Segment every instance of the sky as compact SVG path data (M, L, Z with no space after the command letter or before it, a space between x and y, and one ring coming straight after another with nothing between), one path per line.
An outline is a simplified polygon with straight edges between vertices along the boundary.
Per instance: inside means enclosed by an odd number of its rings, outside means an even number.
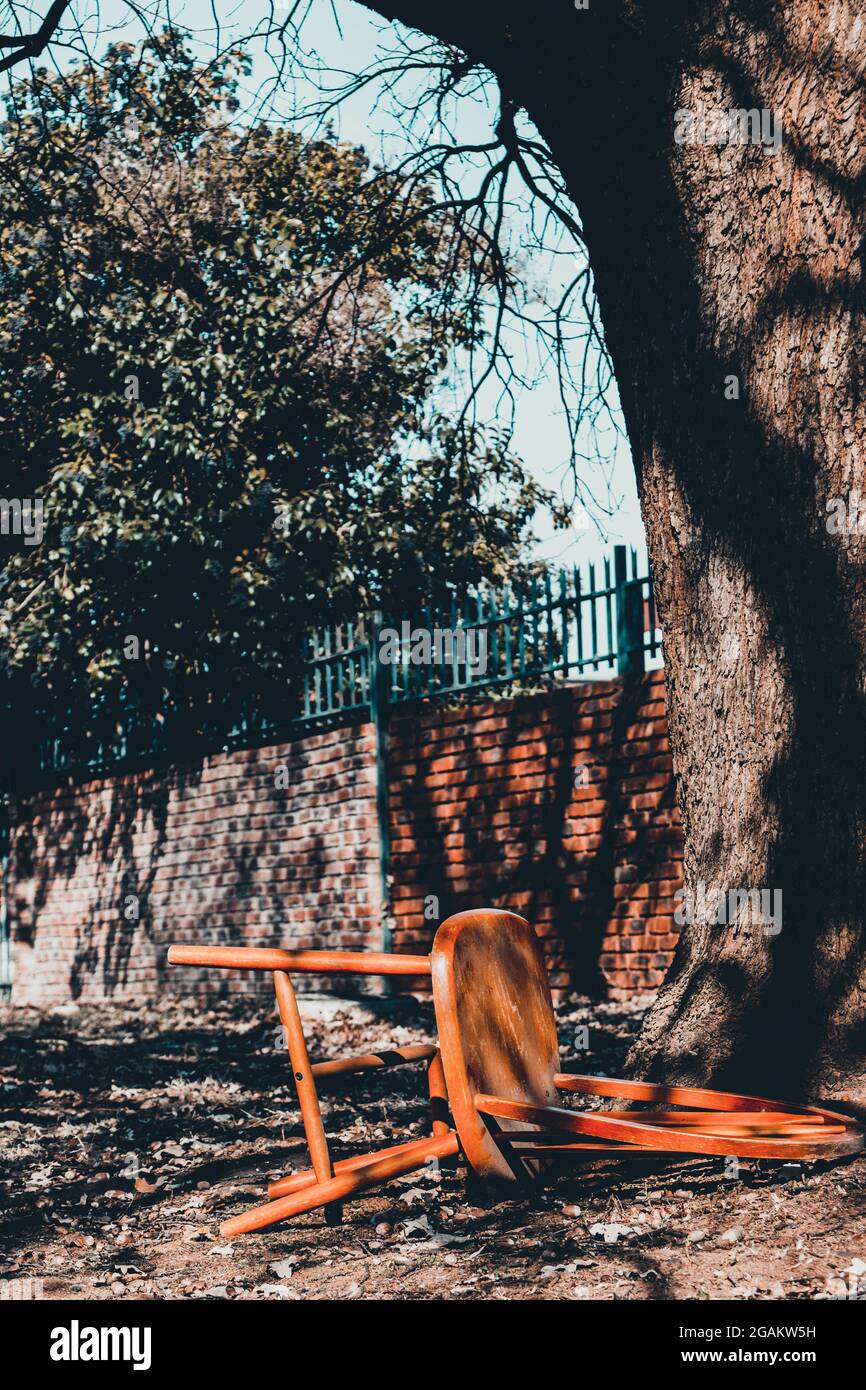
M537 516L537 553L551 563L570 566L597 559L620 541L644 550L645 546L630 451L614 395L608 402L621 434L609 430L603 441L604 467L581 466L581 475L602 506L572 509L573 522L567 530L556 530L545 513ZM568 436L554 367L513 335L508 345L532 386L518 391L514 419L513 447L532 474L550 490L571 497ZM389 27L355 0L315 0L303 29L303 45L330 68L344 73L357 72L372 60ZM363 146L374 161L392 162L411 148L404 124L382 100L379 83L336 107L332 119L339 137ZM213 46L215 34L214 13L220 17L222 47L230 33L247 34L271 13L269 0L170 0L173 21L192 32L205 51ZM141 39L141 29L123 0L78 1L77 19L98 54L110 39ZM299 112L317 96L312 69L294 66L291 81L282 83L273 103L280 116L296 124ZM481 102L463 100L454 109L453 136L459 140L488 139L492 112ZM573 269L571 257L533 255L527 259L527 270L536 281L555 295L557 275ZM251 103L274 69L262 51L253 46L254 68L247 85ZM506 411L498 391L489 390L480 400L481 417L497 421ZM515 210L510 230L513 247L525 245L528 214ZM155 0L141 9L164 15L166 0ZM278 20L287 14L290 0L273 0ZM596 452L583 441L588 453ZM456 396L450 404L460 407Z

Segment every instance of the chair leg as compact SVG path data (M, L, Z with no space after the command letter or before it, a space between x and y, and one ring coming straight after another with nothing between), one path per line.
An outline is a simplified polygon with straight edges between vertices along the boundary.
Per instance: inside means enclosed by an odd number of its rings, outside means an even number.
M427 1079L432 1125L432 1135L437 1136L446 1134L451 1130L453 1123L449 1107L444 1069L438 1048L433 1057L429 1060L427 1068ZM453 1172L457 1167L457 1155L442 1159L441 1168Z
M389 1154L372 1156L365 1165L342 1171L322 1183L318 1181L292 1194L261 1205L223 1223L219 1234L228 1238L262 1229L295 1215L344 1200L366 1190L423 1167L429 1159L450 1157L459 1151L457 1132L451 1131L447 1134L407 1143Z
M428 1091L430 1100L432 1137L441 1137L449 1134L452 1128L443 1068L438 1048L429 1059L427 1070ZM268 1198L273 1200L315 1185L318 1179L314 1169L308 1169L290 1174L268 1185ZM333 1163L335 1174L340 1175L365 1166L374 1160L402 1152L411 1141L405 1141L371 1153L353 1156ZM446 1157L442 1162L442 1167L457 1168L457 1159L455 1155Z
M334 1172L325 1135L317 1093L294 989L289 974L284 971L274 971L274 983L277 1002L284 1030L312 1164L318 1182L323 1183L333 1178ZM326 1212L327 1225L338 1225L342 1218L342 1211L338 1204Z
M444 1135L452 1128L443 1065L438 1049L428 1063L427 1072L427 1079L433 1135Z

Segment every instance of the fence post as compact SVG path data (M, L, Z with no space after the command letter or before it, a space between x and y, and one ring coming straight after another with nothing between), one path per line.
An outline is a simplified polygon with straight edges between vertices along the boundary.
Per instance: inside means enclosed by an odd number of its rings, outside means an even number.
M615 545L614 550L614 569L616 600L618 673L626 679L642 674L645 668L643 620L643 587L641 581L628 579L627 550L626 545Z
M12 985L12 963L11 940L12 923L9 898L11 889L11 850L14 813L14 791L12 765L13 755L12 750L15 746L20 754L20 746L15 743L11 735L13 724L11 699L6 699L2 706L3 723L8 733L0 763L0 1000L8 1001L11 997Z
M389 720L389 690L388 671L379 658L383 622L382 613L371 614L368 656L368 672L371 721L374 727L376 770L376 813L377 821L382 922L381 949L386 952L393 952L393 927L391 911L391 879L388 778Z

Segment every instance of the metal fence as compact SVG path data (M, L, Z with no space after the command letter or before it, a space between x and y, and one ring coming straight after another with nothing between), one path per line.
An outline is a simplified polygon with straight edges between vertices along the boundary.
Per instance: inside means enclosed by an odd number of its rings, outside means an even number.
M12 788L70 777L97 777L131 766L149 766L301 735L305 727L372 716L382 720L388 707L415 701L468 697L489 690L523 689L639 671L662 660L650 571L639 573L637 552L620 545L598 565L551 574L522 588L484 589L445 610L431 608L405 616L366 615L310 633L295 677L288 682L278 710L245 709L242 696L216 691L194 717L170 691L162 693L160 707L144 710L127 690L73 710L30 699L26 719L19 710L17 752L11 778Z
M619 545L599 566L589 563L583 575L577 568L548 575L521 589L480 590L445 611L429 608L403 618L382 619L381 615L323 629L310 637L305 655L301 720L328 718L370 706L373 683L380 682L379 700L391 705L499 689L633 673L661 661L661 642L649 569L640 575L636 551Z

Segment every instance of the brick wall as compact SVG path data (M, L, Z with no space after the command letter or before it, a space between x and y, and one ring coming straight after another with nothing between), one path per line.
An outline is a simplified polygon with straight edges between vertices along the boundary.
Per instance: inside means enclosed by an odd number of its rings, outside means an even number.
M171 941L199 939L222 944L273 944L302 948L324 944L345 949L380 948L382 929L379 866L369 847L376 844L374 730L368 726L328 731L291 744L217 756L192 765L119 777L40 794L20 806L12 860L10 903L13 926L13 1003L31 1003L196 991L259 990L268 983L258 976L165 967L165 948Z
M289 745L222 755L172 770L140 773L38 794L20 805L10 872L15 1002L54 1003L65 999L268 988L262 977L165 969L165 945L174 940L378 949L382 931L373 728L366 725L328 731ZM543 938L555 989L644 989L660 982L674 946L673 893L680 886L681 838L673 797L662 675L659 671L628 688L614 680L449 710L428 705L393 720L389 749L394 945L397 950L426 951L439 920L465 907L495 904L527 914Z

